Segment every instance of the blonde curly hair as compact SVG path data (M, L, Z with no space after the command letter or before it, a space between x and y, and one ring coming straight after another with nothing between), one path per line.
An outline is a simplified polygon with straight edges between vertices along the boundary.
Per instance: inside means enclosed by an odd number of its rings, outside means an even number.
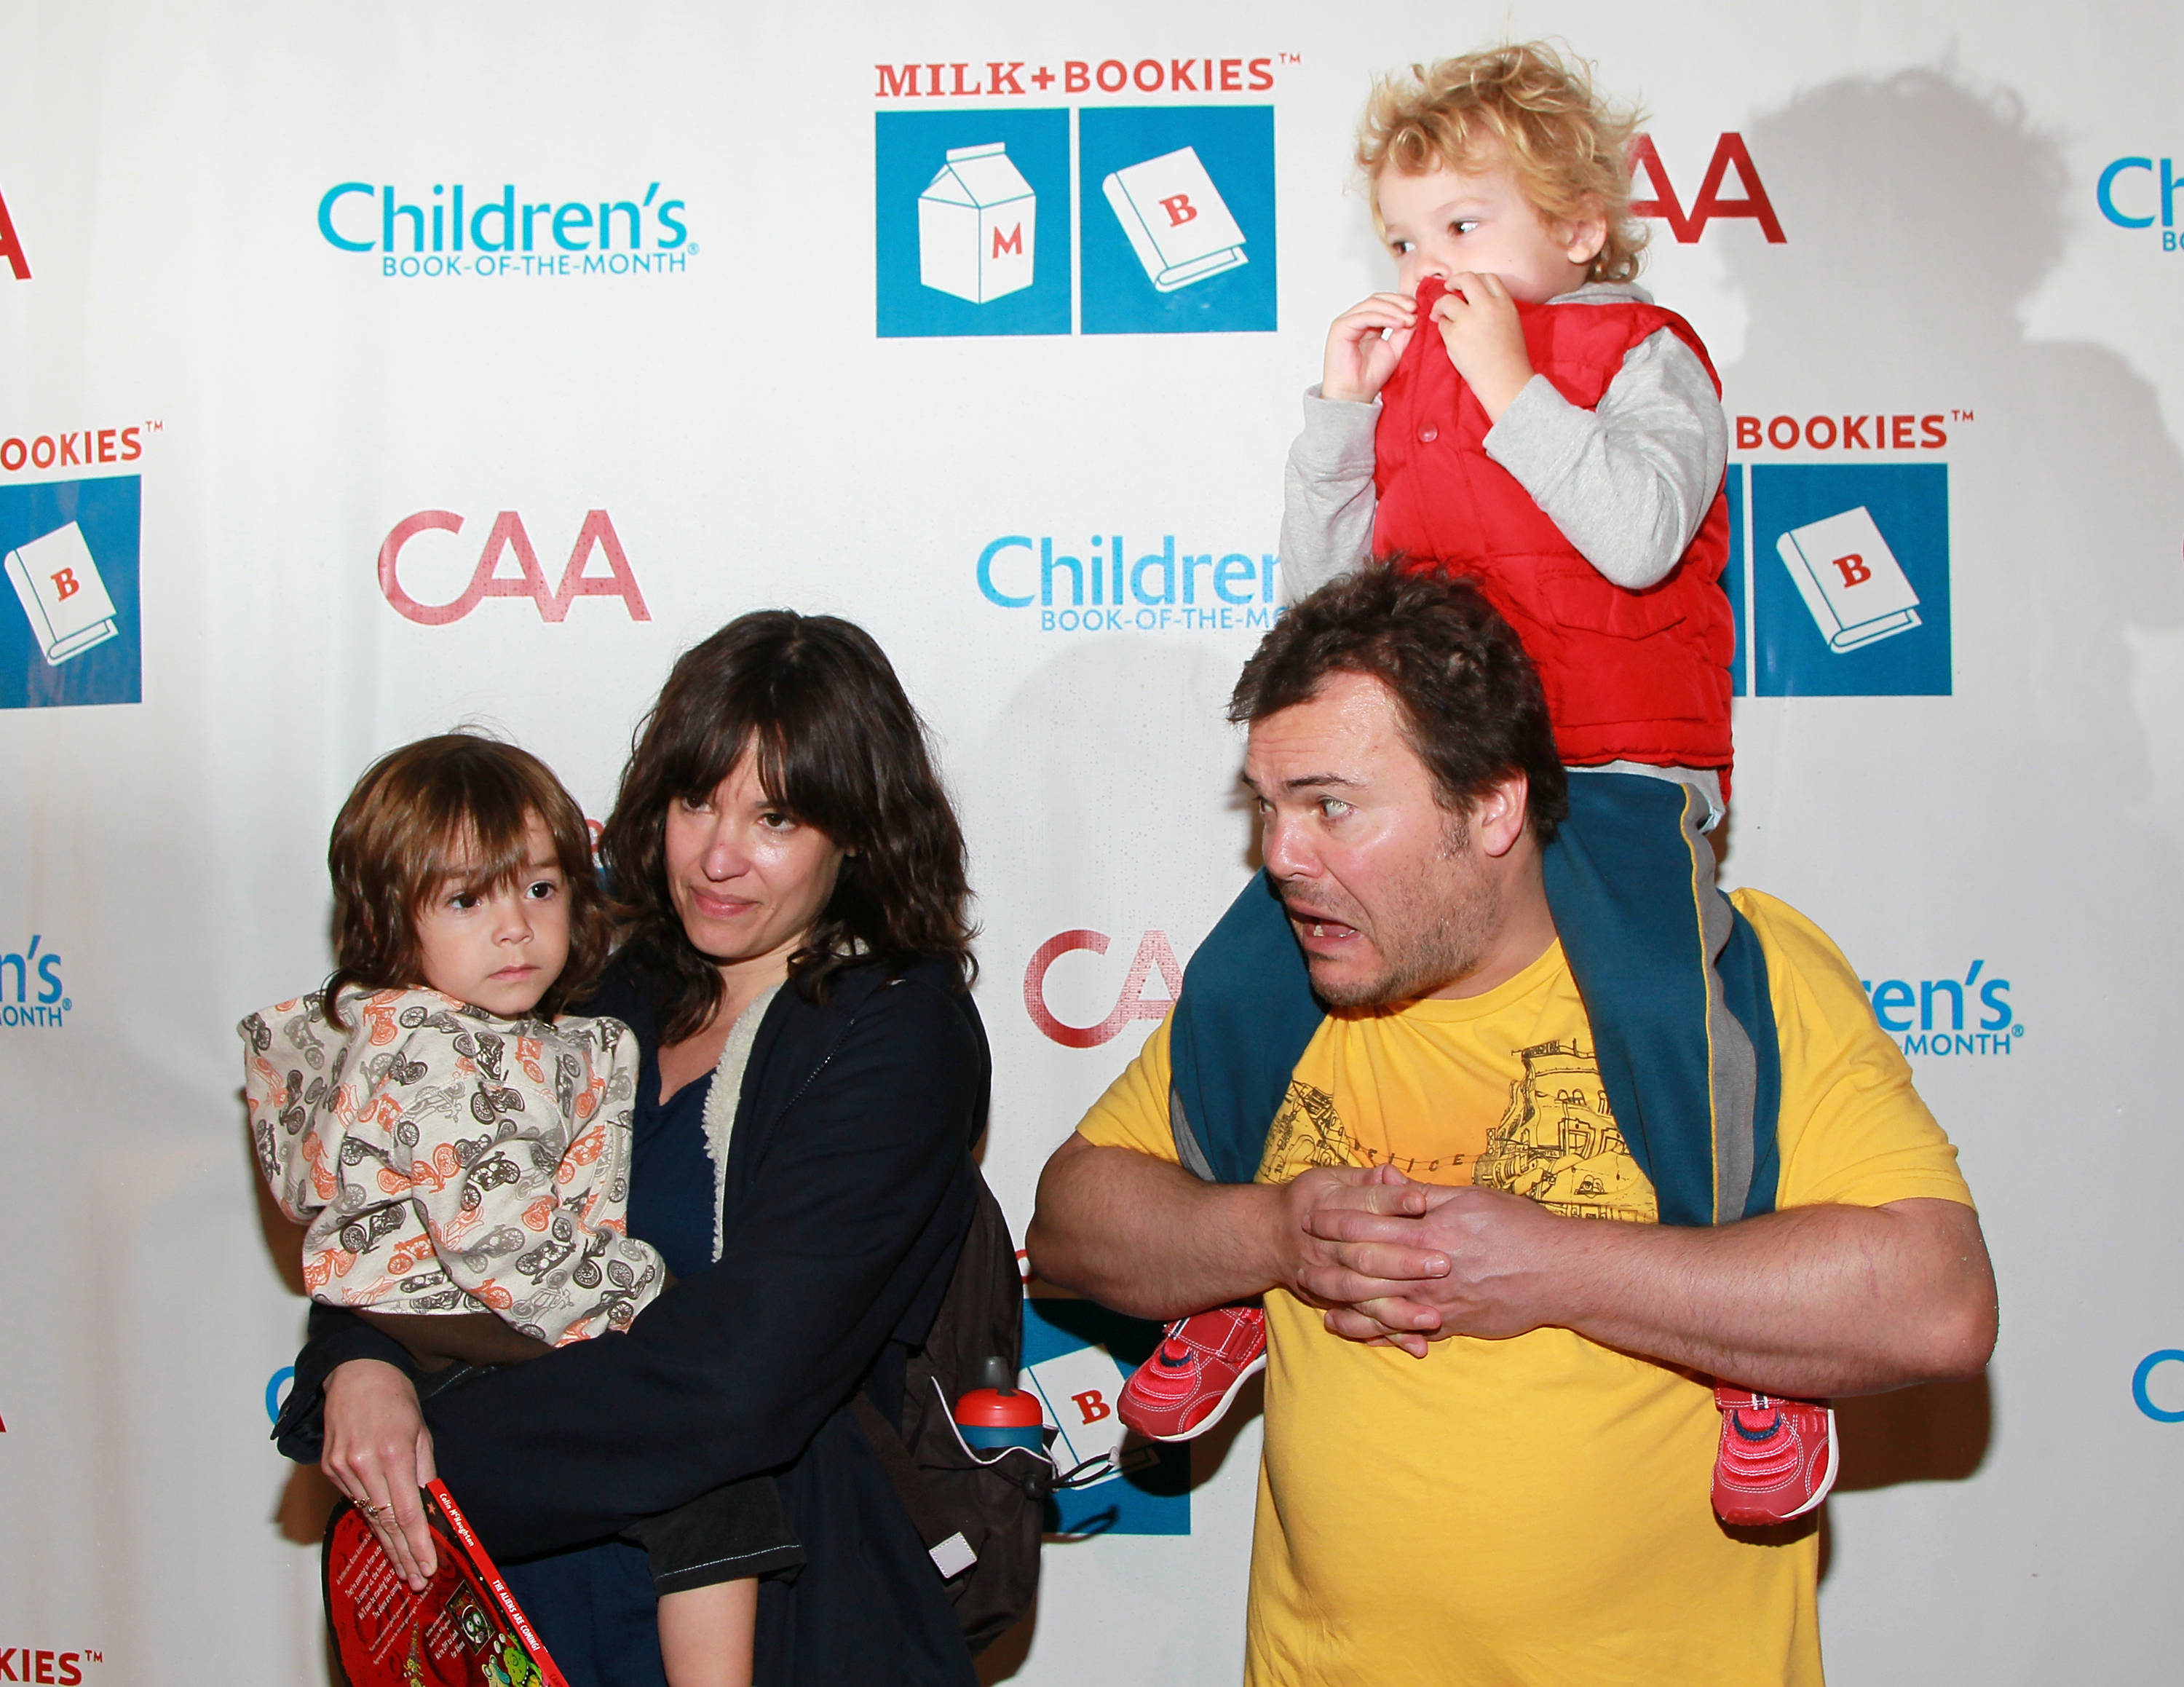
M1638 110L1610 105L1593 86L1589 64L1535 41L1467 54L1384 77L1375 84L1360 122L1356 160L1367 178L1376 226L1380 223L1377 181L1386 169L1409 175L1472 168L1498 145L1526 198L1549 224L1603 216L1607 234L1589 270L1592 281L1620 282L1635 279L1648 231L1630 212L1632 184L1628 151L1641 120Z

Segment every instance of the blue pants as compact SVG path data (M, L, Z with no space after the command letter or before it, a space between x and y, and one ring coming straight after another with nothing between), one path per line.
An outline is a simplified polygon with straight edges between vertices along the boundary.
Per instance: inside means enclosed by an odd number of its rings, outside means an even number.
M1726 1222L1773 1208L1774 1112L1780 1102L1777 1038L1756 940L1716 885L1714 854L1700 831L1708 815L1706 798L1691 787L1663 778L1575 769L1569 775L1570 814L1542 856L1546 896L1593 1034L1602 1080L1620 1132L1660 1194L1663 1222ZM1752 952L1721 960L1740 927ZM1737 973L1758 960L1760 999ZM1760 1134L1768 1148L1765 1187L1756 1187Z

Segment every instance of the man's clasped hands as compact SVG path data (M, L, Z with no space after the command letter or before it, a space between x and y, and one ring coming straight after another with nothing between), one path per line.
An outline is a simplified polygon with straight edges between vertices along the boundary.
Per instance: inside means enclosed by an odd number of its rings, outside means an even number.
M1367 1345L1395 1346L1423 1359L1430 1342L1457 1333L1499 1339L1563 1321L1574 1268L1581 1267L1585 1224L1554 1215L1531 1200L1501 1191L1416 1181L1391 1166L1309 1169L1283 1188L1295 1225L1295 1256L1284 1280L1306 1301L1322 1308L1330 1332Z

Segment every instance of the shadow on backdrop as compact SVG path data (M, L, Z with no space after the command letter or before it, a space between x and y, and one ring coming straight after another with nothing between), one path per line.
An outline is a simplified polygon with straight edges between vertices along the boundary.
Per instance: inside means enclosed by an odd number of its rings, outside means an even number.
M2165 430L2153 387L2114 351L2092 343L2028 339L2021 313L2063 257L2070 175L2057 139L2033 128L2014 92L1971 88L1944 70L1919 69L1880 79L1845 78L1807 91L1744 129L1790 236L1786 246L1733 242L1726 263L1750 309L1744 354L1724 370L1732 410L1762 415L1951 410L1947 451L1957 703L1978 710L1976 733L1956 721L1941 735L1963 788L2017 789L2034 767L2070 766L2086 790L2141 791L2149 777L2148 746L2131 699L2129 627L2171 627L2184 618L2184 573L2176 554L2184 525L2184 464ZM1992 1441L1993 1389L1986 1376L1838 1402L1841 1494L1971 1478ZM2026 816L2000 872L2035 875L2083 847L2082 816ZM2103 854L2155 860L2169 852L2151 830L2103 804ZM1876 738L1836 752L1884 765L1905 753L1885 721L1864 716ZM1941 849L1991 817L1936 810L1928 844ZM1769 535L1754 533L1755 569L1774 565ZM1828 1573L1831 1541L1823 1517L1821 1573ZM2156 938L2116 933L2123 948ZM2031 906L2027 919L2069 918Z

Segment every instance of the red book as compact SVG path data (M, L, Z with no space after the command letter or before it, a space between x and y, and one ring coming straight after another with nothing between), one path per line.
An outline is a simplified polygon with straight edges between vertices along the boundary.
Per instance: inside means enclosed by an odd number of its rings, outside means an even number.
M567 1684L444 1484L435 1479L425 1491L426 1518L432 1534L438 1566L424 1593L414 1593L354 1506L343 1500L328 1524L322 1561L326 1607L341 1673L348 1687L567 1687Z

